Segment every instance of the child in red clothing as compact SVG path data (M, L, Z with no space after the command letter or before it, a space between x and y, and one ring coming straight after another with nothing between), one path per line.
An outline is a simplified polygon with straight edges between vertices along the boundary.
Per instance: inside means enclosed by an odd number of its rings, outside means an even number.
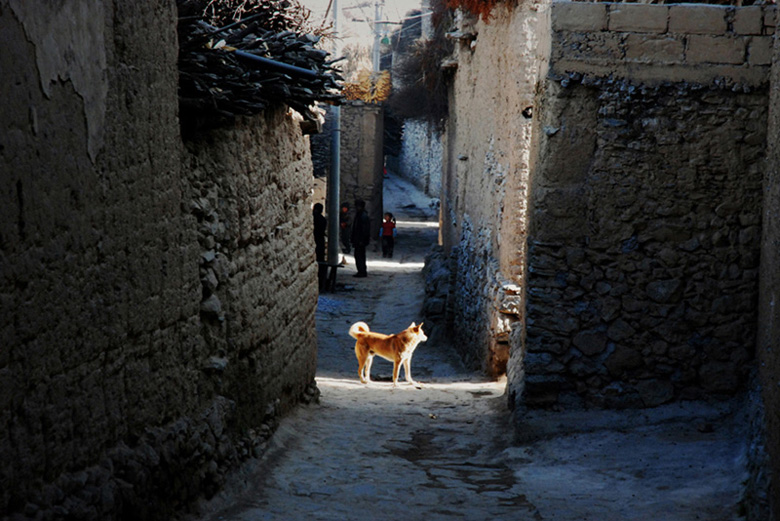
M391 213L388 212L384 214L384 219L380 231L380 235L382 246L383 257L392 259L394 246L394 239L396 235L396 223L395 219Z

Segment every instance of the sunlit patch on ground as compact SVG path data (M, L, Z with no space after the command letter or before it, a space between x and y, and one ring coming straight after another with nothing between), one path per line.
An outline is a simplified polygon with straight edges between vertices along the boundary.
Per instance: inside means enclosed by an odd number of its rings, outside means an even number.
M405 389L423 393L427 390L448 391L466 392L482 396L497 395L502 395L505 387L505 380L491 381L466 380L460 381L442 381L441 379L431 382L421 381L422 389L417 389L400 377L397 387L393 388L392 383L389 378L380 377L376 377L368 384L361 384L358 379L326 377L317 377L317 385L324 391L329 388L336 389L354 389L369 388Z
M424 266L424 262L407 262L388 260L367 260L367 267L382 268L392 270L421 270Z
M421 270L424 266L424 262L412 262L406 261L400 258L396 259L372 259L369 257L366 262L368 268L374 268L393 271L394 270L404 271L415 270ZM355 263L353 254L341 254L340 259L345 259L346 263L343 267L350 267L354 269Z
M360 383L356 378L352 380L348 379L324 377L317 377L316 379L318 387L322 389L330 388L347 389L354 389L363 387L364 385Z
M396 221L396 226L399 228L412 229L435 228L439 227L438 221L427 221L423 222L419 221Z

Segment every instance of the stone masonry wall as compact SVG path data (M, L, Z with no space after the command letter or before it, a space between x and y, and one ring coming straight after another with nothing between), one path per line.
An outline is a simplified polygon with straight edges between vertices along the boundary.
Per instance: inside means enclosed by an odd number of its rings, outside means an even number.
M524 261L526 188L529 170L532 107L538 73L543 62L538 50L540 38L544 38L548 10L544 2L518 5L513 11L498 7L488 25L481 21L463 20L458 30L463 36L456 49L458 65L450 95L450 113L443 141L443 161L441 215L441 238L445 253L451 256L453 273L447 305L448 329L455 338L461 354L471 365L496 375L503 373L509 356L510 335L517 331L522 312L519 282L522 278Z
M550 70L537 105L539 120L529 233L526 344L514 347L524 354L525 382L509 381L510 389L524 385L523 403L537 407L565 403L612 407L655 406L672 400L732 395L745 389L755 339L761 223L761 191L766 137L768 58L764 53L775 10L702 6L553 3Z
M398 174L407 179L431 197L440 197L441 193L442 158L442 146L441 135L430 124L423 120L406 120L404 124L400 160L400 166Z
M300 400L314 380L316 368L316 335L314 321L317 297L316 274L311 217L311 158L308 143L300 134L300 118L282 108L268 111L264 116L240 120L232 127L214 130L186 141L189 163L186 167L192 190L191 210L198 222L199 271L202 288L200 312L207 356L201 358L216 393L227 395L235 404L237 425L243 431L257 426L257 419L265 415L267 406L276 402L280 412L286 411Z
M305 185L311 177L299 128L282 112L204 137L192 158L182 145L177 114L176 4L172 1L35 3L0 0L0 29L5 47L0 56L0 215L0 455L0 519L170 519L171 513L199 496L216 492L229 467L261 450L278 414L305 395L313 377L315 351L313 327L316 281L305 239L311 228ZM220 160L204 158L208 150L221 153Z
M771 75L771 87L769 108L767 163L764 179L763 222L763 244L761 256L757 351L765 409L767 438L766 444L772 463L772 477L771 498L772 520L780 519L780 113L778 109L780 100L780 50L776 46Z

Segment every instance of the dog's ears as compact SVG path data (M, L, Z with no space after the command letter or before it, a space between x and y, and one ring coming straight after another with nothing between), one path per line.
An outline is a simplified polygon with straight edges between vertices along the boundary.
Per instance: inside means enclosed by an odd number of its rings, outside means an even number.
M416 326L415 322L412 322L410 326L410 328L415 328Z

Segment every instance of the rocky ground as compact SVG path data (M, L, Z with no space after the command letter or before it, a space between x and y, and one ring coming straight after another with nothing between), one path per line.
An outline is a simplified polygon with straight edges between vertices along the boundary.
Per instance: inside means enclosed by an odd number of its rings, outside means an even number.
M339 291L320 296L317 317L319 341L318 385L322 394L320 404L301 407L282 421L264 456L241 469L223 493L204 508L201 520L451 520L607 520L722 521L738 519L739 491L745 476L741 416L733 413L733 404L688 403L649 410L527 412L515 429L505 405L504 381L491 381L462 367L449 344L422 343L413 358L412 373L425 386L421 390L404 383L393 389L390 379L392 364L376 358L373 370L374 384L360 385L352 340L347 333L350 324L361 319L380 332L397 332L420 319L424 287L420 272L425 254L437 238L435 210L427 199L404 181L392 178L386 182L385 207L398 217L398 239L394 259L382 259L380 250L369 252L368 279L353 279L354 262L339 272Z

